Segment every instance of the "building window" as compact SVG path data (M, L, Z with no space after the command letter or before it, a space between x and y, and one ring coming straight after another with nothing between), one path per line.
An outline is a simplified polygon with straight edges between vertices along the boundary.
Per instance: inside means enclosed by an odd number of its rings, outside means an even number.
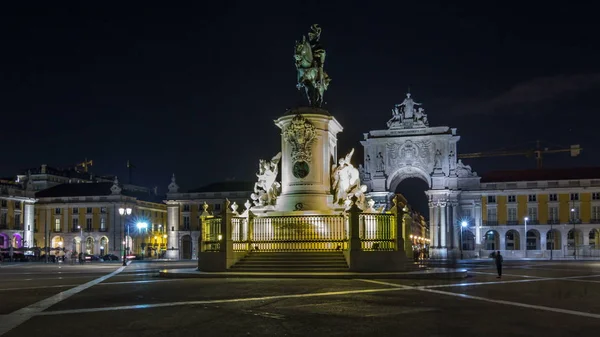
M15 214L14 217L14 224L15 228L18 228L20 226L21 222L20 218L20 214Z
M93 213L92 212L92 208L91 207L87 207L86 209L86 213L89 214Z
M497 221L497 210L496 208L492 208L487 210L487 218L488 222L493 222Z
M5 207L6 209L7 205L7 200L3 200L5 199L1 200L1 207Z
M489 196L487 198L487 202L490 203L496 203L496 196L494 195Z
M516 224L517 221L518 223L517 214L517 209L515 208L508 208L508 222Z
M75 229L79 227L78 218L73 218L72 224Z
M101 230L105 230L106 228L106 219L103 217L101 217L100 220L100 228Z
M87 231L92 231L92 218L87 218L86 221L86 227Z
M529 221L537 221L538 217L538 211L537 207L528 207L528 215Z
M558 201L558 197L557 194L549 194L549 201Z
M579 199L579 194L577 193L571 193L570 196L570 200L573 201L578 201Z
M580 218L580 211L579 207L572 207L570 210L570 218L571 222L577 222Z
M79 214L79 209L77 208L73 208L73 214Z
M6 212L2 212L0 216L0 224L5 225L7 225L7 214Z
M57 232L60 232L61 230L61 226L60 219L55 219L55 226L54 230Z
M101 207L100 210L100 212L105 214L106 212L107 214L107 210L106 207Z
M509 203L513 203L516 202L516 196L514 195L509 195L508 197L508 201Z
M528 202L536 202L537 200L537 196L534 194L530 195L528 195Z
M188 216L184 216L183 219L183 224L184 230L190 230L190 217Z
M593 193L592 194L592 200L600 200L600 192L595 192Z
M472 218L472 214L471 209L462 209L462 216L465 218L470 219Z
M55 214L59 215L60 213L61 215L61 208L55 208Z
M600 220L600 206L592 206L592 212L591 217L592 221L597 222Z
M190 210L190 206L189 204L185 204L183 207L183 211L185 212L189 212Z
M555 222L559 220L558 207L549 207L549 220Z
M17 201L14 202L15 206L15 209L21 209L21 202Z

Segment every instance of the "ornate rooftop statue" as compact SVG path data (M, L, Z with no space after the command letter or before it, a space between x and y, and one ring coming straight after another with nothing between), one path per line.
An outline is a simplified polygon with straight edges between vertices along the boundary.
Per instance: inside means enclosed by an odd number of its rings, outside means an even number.
M311 25L311 30L308 34L308 39L304 35L301 42L296 41L294 60L297 70L297 87L299 90L304 88L306 96L311 107L322 107L324 92L326 91L331 80L323 68L324 67L326 52L321 46L319 41L320 39L321 29L317 24Z
M407 93L405 98L402 103L394 105L396 106L392 110L392 118L387 123L388 128L398 127L402 128L425 127L429 126L427 115L422 107L415 108L416 106L420 106L421 104L414 101L410 93Z

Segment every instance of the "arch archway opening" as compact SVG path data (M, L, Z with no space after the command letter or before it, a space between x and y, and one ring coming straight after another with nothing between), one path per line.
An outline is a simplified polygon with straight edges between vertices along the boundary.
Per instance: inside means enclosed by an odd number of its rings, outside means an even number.
M526 236L526 249L529 250L539 250L540 248L540 235L539 231L532 229L527 231Z
M549 250L560 250L561 248L561 235L559 231L555 229L551 230L549 230L546 235L546 249Z
M505 249L508 250L520 250L521 248L520 236L517 230L510 230L506 232L505 243Z
M4 233L0 233L0 248L9 248L9 245L10 239L8 235Z
M417 211L429 221L429 201L426 193L429 189L429 184L419 177L407 177L409 178L404 178L395 185L395 189L393 191L397 194L401 194L407 201L411 205L412 209Z
M590 249L600 249L600 230L596 229L591 229L589 233L589 243Z
M56 236L51 239L51 248L65 248L64 242L64 238L60 236Z
M500 238L498 232L494 231L495 230L491 230L485 233L485 249L488 250L493 250L491 251L499 250L500 244Z
M567 245L568 249L572 249L577 246L581 246L583 242L583 234L581 230L577 229L570 229L567 234Z

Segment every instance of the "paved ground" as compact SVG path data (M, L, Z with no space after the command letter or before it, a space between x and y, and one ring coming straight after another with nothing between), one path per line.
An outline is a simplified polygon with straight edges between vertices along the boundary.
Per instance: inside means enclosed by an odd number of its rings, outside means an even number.
M161 268L187 268L192 264L184 262L134 263L123 269L119 264L91 264L86 266L25 264L0 266L0 336L42 335L46 336L198 336L431 336L542 336L595 335L600 325L600 262L571 262L508 261L503 279L497 279L490 262L469 263L470 276L463 280L396 280L326 279L161 279L154 276Z

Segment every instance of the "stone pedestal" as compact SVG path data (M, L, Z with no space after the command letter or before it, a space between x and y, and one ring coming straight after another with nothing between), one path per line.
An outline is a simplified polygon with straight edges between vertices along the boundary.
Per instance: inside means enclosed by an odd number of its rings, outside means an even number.
M35 216L34 211L34 203L26 201L24 204L24 211L23 219L24 227L23 229L24 237L22 238L23 242L23 246L26 248L30 248L34 247L34 220Z
M295 211L327 211L331 209L331 168L333 160L337 160L337 133L342 132L342 127L333 116L323 109L303 107L291 110L275 121L276 125L282 129L282 139L281 178L282 190L281 195L277 198L276 211L282 212Z
M167 250L166 255L165 255L167 259L180 259L179 244L179 204L176 202L168 202L167 207Z

